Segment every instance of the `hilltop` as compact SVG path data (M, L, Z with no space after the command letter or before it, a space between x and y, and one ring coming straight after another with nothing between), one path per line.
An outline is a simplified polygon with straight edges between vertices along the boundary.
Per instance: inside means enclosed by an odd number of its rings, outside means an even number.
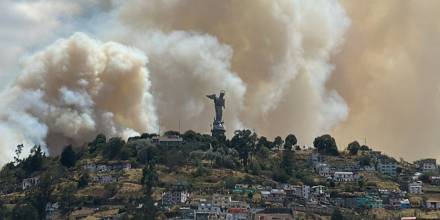
M266 211L283 213L283 209L297 219L321 219L336 218L338 213L350 220L361 216L378 219L414 215L437 218L440 214L432 210L427 201L438 201L440 189L436 180L438 170L435 160L422 160L414 164L390 157L354 142L345 148L339 147L330 135L324 135L316 138L313 147L299 147L295 136L291 134L284 138L276 137L273 141L248 130L238 130L230 140L190 131L180 134L174 131L167 132L162 136L147 134L130 138L126 141L118 137L109 138L101 134L83 147L66 146L60 156L49 157L44 154L39 146L35 146L28 157L20 158L22 145L17 146L15 161L6 164L0 172L0 219L114 219L191 219L198 215L208 217L214 215L221 219L221 216L252 218Z

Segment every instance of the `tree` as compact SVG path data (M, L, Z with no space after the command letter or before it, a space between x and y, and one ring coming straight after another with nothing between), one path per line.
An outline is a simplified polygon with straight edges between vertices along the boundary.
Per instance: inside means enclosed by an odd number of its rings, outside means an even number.
M192 130L189 130L183 133L182 137L185 142L194 142L199 140L200 136L201 135L197 133Z
M339 155L339 153L337 147L336 142L334 138L327 134L319 137L315 138L313 144L316 149L317 147L318 152L326 154L335 156Z
M105 135L103 134L98 134L95 139L90 143L88 144L89 150L90 153L94 153L95 151L99 149L103 149L105 145L107 140Z
M108 159L112 159L116 157L119 153L121 149L125 144L125 141L121 139L123 138L118 137L114 137L109 139L108 143L105 144L103 155Z
M362 156L359 161L359 165L363 167L366 166L370 166L371 164L371 160L369 156Z
M143 214L142 219L153 220L155 219L156 209L154 205L154 201L152 197L153 192L153 188L156 184L158 180L158 176L155 170L155 168L156 158L155 160L156 155L149 154L149 158L146 158L147 164L144 166L143 171L143 176L141 182L143 186L144 190L144 194L145 196L143 200L144 200Z
M297 144L297 139L294 134L289 134L285 139L284 149L289 150L291 150L293 146Z
M368 146L364 145L362 145L359 150L364 151L369 151L370 150Z
M234 132L234 136L232 138L230 142L231 147L237 150L239 154L239 157L242 161L244 167L247 168L248 162L249 157L251 153L255 151L255 147L257 139L257 135L249 130L247 129L245 130L238 130Z
M344 218L340 210L339 209L335 209L331 216L331 220L343 220Z
M163 134L166 136L180 136L180 133L177 131L169 130L171 131L167 131Z
M82 174L79 179L78 184L78 188L83 188L88 185L89 180L89 176L87 172L86 172Z
M293 151L289 150L285 150L283 153L282 160L280 164L280 168L284 170L284 172L288 175L292 175L293 173L294 164L293 159Z
M7 219L7 214L8 216L7 210L2 201L0 201L0 219Z
M262 136L258 138L258 143L257 141L256 147L257 151L259 151L264 147L270 148L271 147L271 143L268 141L266 137Z
M14 208L12 212L12 219L28 220L32 220L39 219L39 217L38 212L36 208L29 204L23 203L25 204L17 204Z
M352 155L357 155L358 152L360 148L360 144L356 141L351 142L348 146L347 149L351 156Z
M37 145L31 149L31 153L30 154L27 158L22 161L21 165L23 169L26 173L26 175L29 175L34 172L37 171L41 170L43 166L43 162L46 157L41 148L41 146Z
M22 144L18 144L20 145L17 145L15 152L16 155L14 157L15 163L18 164L21 160L20 161L20 156L22 152L22 150L24 147L24 145Z
M279 136L275 137L275 138L273 142L273 147L276 147L274 148L280 149L283 144L283 141L281 137Z
M76 155L74 150L73 149L72 145L67 145L69 146L65 147L61 154L60 161L62 165L68 168L72 167L75 165L76 161Z

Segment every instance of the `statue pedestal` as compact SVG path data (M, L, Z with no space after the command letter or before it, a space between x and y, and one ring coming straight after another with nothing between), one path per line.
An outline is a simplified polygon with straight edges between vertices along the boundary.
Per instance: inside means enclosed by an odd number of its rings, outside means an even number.
M224 140L226 138L225 135L225 129L221 123L218 123L214 122L213 125L213 129L211 130L212 134L212 136L217 138L219 140Z

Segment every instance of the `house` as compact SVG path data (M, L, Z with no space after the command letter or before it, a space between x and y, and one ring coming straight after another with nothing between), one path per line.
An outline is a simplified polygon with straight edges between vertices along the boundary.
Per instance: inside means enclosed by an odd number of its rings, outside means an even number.
M92 176L92 181L99 184L108 184L117 182L118 180L117 178L111 175L98 175L93 177Z
M318 186L312 186L311 189L312 189L311 192L314 196L319 195L324 195L326 191L326 187L321 185L316 185Z
M354 176L353 172L335 172L333 178L334 181L339 182L351 182L355 180L354 177Z
M127 162L117 162L119 163L115 163L111 165L111 169L114 170L122 170L126 171L131 169L131 163Z
M227 204L226 208L248 208L249 206L247 202L241 201L232 200L228 203L230 204Z
M417 182L412 182L408 184L408 192L411 194L421 194L423 193L422 189L423 183L420 181L415 181Z
M58 202L53 203L49 202L45 204L47 205L46 206L45 210L46 214L46 219L59 219L61 214L59 211L59 207L60 207Z
M293 220L294 218L293 212L292 209L286 208L267 208L265 209L254 214L253 220L257 220Z
M94 173L96 172L103 173L113 171L118 171L123 170L125 171L131 169L131 163L127 162L116 162L118 163L104 164L88 163L82 167L83 170Z
M225 219L226 217L226 213L222 211L220 207L214 206L210 203L200 203L198 206L198 208L195 213L195 220L221 219Z
M33 177L31 178L27 178L22 181L22 189L25 190L33 187L39 184L39 177Z
M358 206L358 207L365 208L369 208L373 209L378 208L383 208L383 200L378 197L374 196L365 196L357 198Z
M371 172L376 171L376 168L373 166L367 166L369 165L360 167L360 170L363 171Z
M429 198L426 202L426 208L431 209L440 209L440 200L430 199Z
M162 205L164 205L171 206L185 203L188 199L190 194L188 192L184 191L167 191L162 194Z
M151 139L153 144L164 146L178 146L182 144L183 142L183 138L177 135L170 135L166 136L155 136Z
M105 164L100 164L98 165L97 166L96 171L99 172L107 172L111 170L111 167L110 167Z
M385 160L379 160L379 162L377 164L377 168L376 170L381 173L387 175L392 176L396 176L397 174L397 170L398 164L394 161L387 159Z
M248 194L246 193L254 193L255 191L256 190L250 187L248 186L250 185L244 184L237 184L233 187L235 188L232 190L234 193L240 193L240 194L244 193Z
M341 198L338 197L334 198L330 198L330 203L335 206L338 207L344 207L345 203L345 202L344 198Z
M213 194L212 199L212 205L217 206L223 208L229 207L230 204L232 200L231 196L219 194Z
M400 201L400 208L403 209L407 209L411 208L411 204L409 200L407 199L403 199L405 200Z
M178 211L178 214L180 218L178 219L185 220L193 220L195 217L195 210L194 210L189 207L180 207Z
M434 185L440 185L440 176L431 176L430 179L431 184Z
M262 201L267 201L270 195L270 191L260 191Z
M333 170L328 164L324 163L317 163L315 166L315 170L319 175L324 177L328 177L333 176L331 175L335 172Z
M415 164L417 169L422 172L426 173L431 172L436 172L437 170L437 168L436 159L428 158L430 159L424 159L416 161L413 163Z
M186 190L184 186L185 185L175 185L169 188L171 189L163 193L162 194L162 205L171 206L185 203L188 199L190 195Z
M286 195L284 190L276 189L272 189L266 200L266 202L275 203L283 203Z
M226 220L244 220L248 219L248 209L246 208L229 208L226 215Z
M317 152L313 152L311 155L310 161L311 159L312 164L316 164L321 162L325 160L324 159L322 155Z
M286 200L287 198L290 202L291 201L295 198L302 198L306 200L308 200L310 196L311 187L307 185L305 185L299 186L301 185L295 186L290 185L284 187L284 190L286 194Z

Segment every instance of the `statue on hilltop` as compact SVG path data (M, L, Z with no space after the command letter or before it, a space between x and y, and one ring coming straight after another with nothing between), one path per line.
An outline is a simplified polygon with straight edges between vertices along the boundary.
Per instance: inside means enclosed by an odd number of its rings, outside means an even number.
M219 97L214 94L206 96L214 101L215 113L215 117L213 122L213 126L211 131L213 136L216 137L224 136L225 130L223 125L224 123L222 118L223 116L223 110L225 107L225 98L224 100L225 91L221 89Z

